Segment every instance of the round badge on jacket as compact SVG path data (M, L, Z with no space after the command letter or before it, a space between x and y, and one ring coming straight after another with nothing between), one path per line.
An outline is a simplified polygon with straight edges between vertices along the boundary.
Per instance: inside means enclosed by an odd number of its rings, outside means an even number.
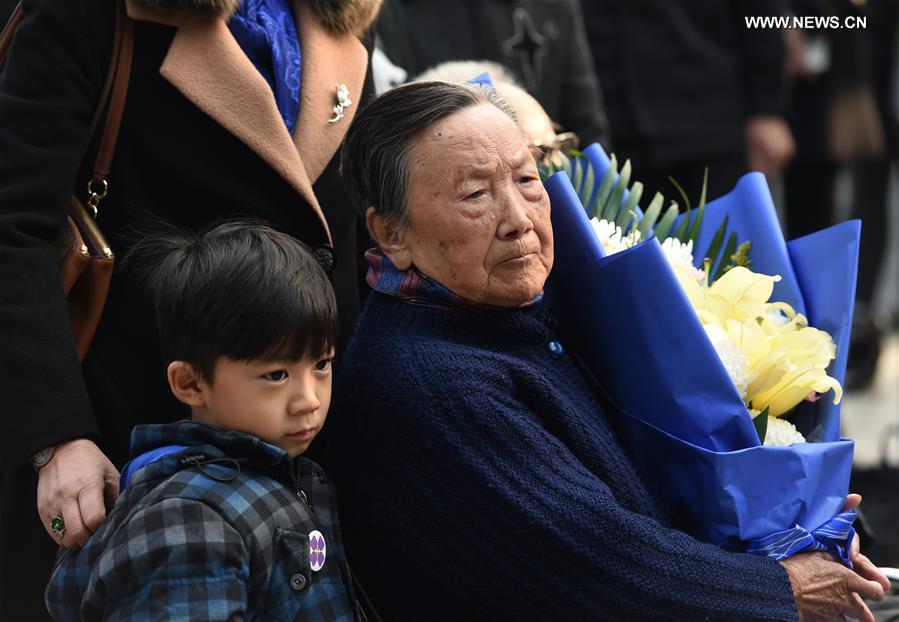
M323 534L316 529L309 533L310 547L310 566L312 571L317 572L323 568L326 558L326 543Z

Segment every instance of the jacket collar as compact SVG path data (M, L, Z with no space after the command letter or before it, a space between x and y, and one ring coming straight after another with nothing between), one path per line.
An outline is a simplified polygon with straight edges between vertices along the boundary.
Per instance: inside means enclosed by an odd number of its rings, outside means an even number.
M225 430L190 420L182 420L174 423L164 424L138 425L133 429L131 437L132 458L165 445L182 445L188 448L165 455L136 471L129 484L129 488L141 483L167 477L193 464L213 479L226 482L232 479L245 468L273 478L287 485L294 485L299 474L305 472L321 472L320 466L301 456L293 459L282 449L249 434L231 430Z
M131 19L163 24L177 29L159 73L194 104L252 149L293 187L315 212L327 232L327 223L311 187L336 152L359 106L368 58L366 49L353 34L336 34L326 29L303 0L293 0L303 61L300 110L293 136L288 131L281 118L271 89L243 52L227 27L227 13L170 8L176 2L162 2L163 7L149 6L146 0L125 0ZM344 110L344 117L336 123L329 123L337 97L337 84L346 84L352 105ZM194 0L194 4L208 4L204 0Z

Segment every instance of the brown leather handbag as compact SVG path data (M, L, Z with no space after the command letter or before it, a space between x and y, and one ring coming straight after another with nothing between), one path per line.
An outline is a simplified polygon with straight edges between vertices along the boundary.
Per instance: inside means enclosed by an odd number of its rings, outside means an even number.
M101 141L91 178L87 185L87 202L73 195L70 202L67 224L56 238L55 244L58 251L60 277L67 297L70 320L79 360L83 360L98 326L106 299L113 271L114 255L96 222L99 204L108 192L108 176L121 122L129 81L133 48L133 22L126 14L122 1L117 6L115 37L111 63L91 127L93 133L107 107L108 111ZM16 8L0 35L0 65L4 62L15 32L25 15L21 2Z

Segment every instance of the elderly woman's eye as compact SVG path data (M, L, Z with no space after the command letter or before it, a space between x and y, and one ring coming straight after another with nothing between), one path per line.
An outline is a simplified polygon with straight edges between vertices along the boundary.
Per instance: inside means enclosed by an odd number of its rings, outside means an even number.
M486 194L483 190L478 190L469 194L464 198L468 199L477 199Z
M524 176L520 178L519 183L526 183L524 184L530 183L534 181L537 181L537 178L532 176Z

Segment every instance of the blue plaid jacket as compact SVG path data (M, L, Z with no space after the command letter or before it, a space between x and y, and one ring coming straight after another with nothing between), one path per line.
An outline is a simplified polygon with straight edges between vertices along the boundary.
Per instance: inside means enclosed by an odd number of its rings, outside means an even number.
M136 472L105 522L81 549L61 551L45 594L47 607L56 620L347 620L356 618L355 601L337 520L335 495L319 466L303 457L292 460L284 451L247 434L222 430L190 420L172 424L139 426L132 433L132 453L136 455L162 445L181 444L188 448L165 456Z

